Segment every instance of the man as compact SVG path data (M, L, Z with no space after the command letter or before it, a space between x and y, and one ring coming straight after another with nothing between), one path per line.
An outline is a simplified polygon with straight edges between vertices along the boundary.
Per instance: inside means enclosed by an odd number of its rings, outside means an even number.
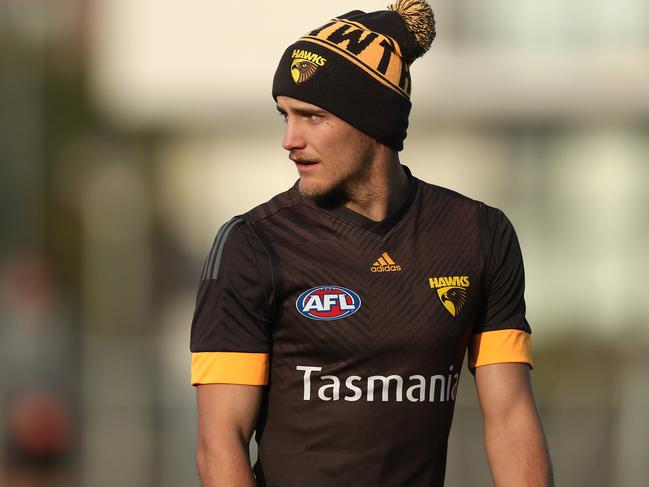
M529 383L530 329L525 318L523 265L513 227L500 211L417 179L398 161L408 123L410 86L409 65L427 50L434 37L434 14L423 0L399 1L391 10L368 13L353 11L312 30L285 51L274 78L273 95L286 124L283 144L301 177L293 188L222 226L204 266L192 329L192 383L197 386L199 433L197 458L200 476L205 486L443 486L447 443L461 367L467 348L483 414L487 454L496 486L551 486L550 460ZM252 470L247 446L254 430L259 444L259 459Z

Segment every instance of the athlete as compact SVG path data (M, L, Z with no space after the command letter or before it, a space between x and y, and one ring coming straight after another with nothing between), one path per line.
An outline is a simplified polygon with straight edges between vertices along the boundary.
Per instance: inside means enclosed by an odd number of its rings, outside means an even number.
M351 11L309 31L285 51L275 74L272 93L286 126L282 145L299 171L299 181L290 189L222 226L204 265L191 332L192 383L196 386L199 422L197 464L204 486L379 486L438 487L444 484L447 443L464 355L474 376L483 416L486 450L495 486L542 487L553 485L550 458L530 387L530 328L525 317L523 262L515 231L501 211L456 193L418 180L399 160L411 108L409 66L428 49L435 35L433 12L423 0L401 0L384 12ZM249 461L248 445L254 431L260 452L253 468Z

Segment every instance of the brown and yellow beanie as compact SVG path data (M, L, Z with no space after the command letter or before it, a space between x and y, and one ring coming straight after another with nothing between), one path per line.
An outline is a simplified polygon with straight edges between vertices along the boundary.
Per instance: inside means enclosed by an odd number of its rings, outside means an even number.
M274 77L272 95L292 97L318 106L341 118L359 130L397 151L403 149L411 106L410 98L411 86L409 67L415 59L423 55L429 48L435 36L435 24L433 12L425 0L399 0L387 10L367 13L357 10L338 16L317 29L310 31L285 50Z

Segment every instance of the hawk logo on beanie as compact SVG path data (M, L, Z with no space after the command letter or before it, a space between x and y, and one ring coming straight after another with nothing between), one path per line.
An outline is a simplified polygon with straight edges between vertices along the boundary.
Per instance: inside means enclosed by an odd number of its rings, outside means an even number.
M410 97L411 89L410 64L428 50L435 36L434 14L425 0L398 0L386 10L367 13L357 10L340 15L318 28L309 31L285 50L273 80L272 97L288 96L320 107L345 121L360 131L395 150L403 149L411 106Z
M293 59L290 68L292 78L296 84L302 83L310 78L320 66L324 66L326 62L325 58L314 53L304 50L300 50L294 49L292 55Z

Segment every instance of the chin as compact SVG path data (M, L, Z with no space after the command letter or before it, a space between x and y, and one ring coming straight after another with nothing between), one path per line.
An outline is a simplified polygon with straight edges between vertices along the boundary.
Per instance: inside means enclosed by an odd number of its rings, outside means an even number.
M333 192L333 188L325 184L318 184L317 182L303 178L301 178L298 187L301 194L306 197L314 199L325 197L329 194Z
M301 179L298 188L303 197L311 199L319 205L325 207L335 207L348 201L347 195L340 185L333 185L315 184L312 182L308 183Z

